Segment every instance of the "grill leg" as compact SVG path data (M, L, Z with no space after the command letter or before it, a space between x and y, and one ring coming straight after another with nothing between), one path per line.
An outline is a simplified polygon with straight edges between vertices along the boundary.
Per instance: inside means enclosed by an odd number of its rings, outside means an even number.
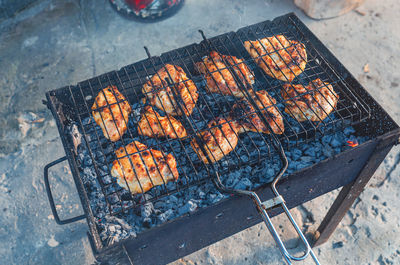
M354 202L359 196L368 182L371 178L390 150L393 145L391 145L381 148L385 141L381 141L376 147L374 152L369 159L367 163L353 182L344 186L336 198L334 202L318 228L314 235L314 240L313 247L320 245L326 242L333 233L337 226Z

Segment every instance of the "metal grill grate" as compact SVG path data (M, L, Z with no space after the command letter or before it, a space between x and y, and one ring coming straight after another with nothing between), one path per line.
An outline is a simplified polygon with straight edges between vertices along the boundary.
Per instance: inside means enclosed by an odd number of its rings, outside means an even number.
M271 137L279 139L285 148L303 144L323 135L328 130L338 130L344 125L354 124L369 118L370 110L361 97L351 90L344 77L340 76L289 16L283 19L265 22L203 41L199 44L195 44L165 53L158 57L153 57L86 81L62 91L73 109L63 110L70 113L78 124L93 163L95 171L104 194L111 214L118 214L143 203L157 199L205 181L210 177L210 166L204 163L190 146L190 140L198 139L197 134L205 130L208 122L219 117L227 119L230 117L231 107L240 100L234 97L207 93L205 89L206 81L203 75L199 74L194 65L213 50L225 55L232 55L243 60L255 74L255 83L252 88L256 91L264 89L277 101L277 106L284 120L285 131L278 135L270 135L254 132L242 134L235 149L229 154L213 165L218 171L220 175L243 166L257 164L276 155ZM281 33L291 40L297 40L305 45L308 56L306 70L294 79L293 84L307 84L317 78L331 84L339 96L337 107L327 118L316 123L312 121L299 122L283 111L286 100L280 94L283 82L265 75L243 47L244 41L269 37ZM180 66L197 86L199 98L192 115L177 116L188 132L188 136L182 139L154 138L139 135L137 126L143 105L142 85L167 64ZM176 157L179 174L179 180L155 187L146 193L151 195L151 199L143 194L132 196L130 192L119 186L114 178L110 176L111 164L115 159L115 150L132 142L135 139L150 148L161 150ZM91 107L97 94L104 88L111 85L116 86L132 107L132 113L129 118L127 131L118 142L111 142L105 138L100 128L93 120ZM232 70L234 66L228 66L228 69L237 80L237 74ZM234 119L245 119L248 114ZM182 103L175 108L185 108ZM179 102L179 95L172 95ZM260 114L260 109L256 108L256 112ZM178 85L171 82L171 86Z

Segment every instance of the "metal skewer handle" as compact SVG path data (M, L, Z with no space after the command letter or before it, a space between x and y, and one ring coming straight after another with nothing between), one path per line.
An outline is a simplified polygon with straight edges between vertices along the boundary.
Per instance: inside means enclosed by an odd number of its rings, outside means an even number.
M282 196L280 195L262 203L258 196L255 192L247 191L247 195L251 197L256 204L259 210L264 222L272 235L285 259L288 264L292 264L291 260L292 261L300 261L306 259L310 253L315 264L320 264L317 258L313 252L307 240L288 209L284 200ZM291 255L282 241L273 224L267 212L267 210L273 207L278 207L282 207L284 211L297 233L306 248L305 252L302 256L298 257Z
M282 196L278 193L276 189L273 189L276 196L268 201L262 202L259 197L256 193L252 191L233 189L228 188L224 186L221 182L218 173L214 181L214 182L219 189L225 192L231 193L239 195L247 195L253 200L257 207L262 217L264 222L277 244L287 264L291 265L293 261L301 261L307 258L309 254L310 254L316 265L321 265L311 248L307 240L301 230L298 226L286 205L286 204ZM271 220L271 219L266 211L274 207L282 207L283 209L304 245L306 249L304 254L302 256L298 257L291 255L282 241Z

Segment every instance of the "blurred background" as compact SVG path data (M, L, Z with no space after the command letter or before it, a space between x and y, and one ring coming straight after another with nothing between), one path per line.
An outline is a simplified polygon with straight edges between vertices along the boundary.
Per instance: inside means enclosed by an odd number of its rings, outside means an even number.
M90 264L95 263L86 234L87 224L82 222L60 227L53 220L45 193L42 177L44 165L65 154L52 115L42 103L46 91L78 82L146 58L143 46L148 46L152 56L202 40L197 29L202 29L210 37L292 12L296 14L338 58L396 121L400 123L400 76L397 71L400 60L400 6L397 0L378 1L374 0L357 1L267 0L236 1L232 0L210 0L160 1L155 5L152 1L116 0L0 0L0 259L2 264ZM400 198L399 167L399 148L395 148L386 159L365 191L349 212L331 239L315 251L323 264L400 264L400 212L397 207ZM260 224L179 260L174 264L282 264L282 259L270 236ZM60 176L54 187L58 194L59 208L72 216L83 212L66 162L57 168L55 174ZM335 197L336 192L322 196L292 211L304 229L312 231L314 223L318 224ZM286 222L280 216L274 222Z

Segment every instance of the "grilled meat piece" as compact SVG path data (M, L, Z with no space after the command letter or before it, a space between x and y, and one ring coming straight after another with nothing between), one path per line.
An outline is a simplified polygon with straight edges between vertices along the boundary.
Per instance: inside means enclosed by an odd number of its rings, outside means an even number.
M246 49L258 65L268 75L279 80L291 82L294 78L303 72L306 66L307 60L307 55L305 45L296 41L289 40L283 34L274 36L254 41L245 41L244 45Z
M190 115L195 107L198 97L197 88L192 80L189 80L186 74L182 68L174 65L166 64L144 84L142 91L149 101L151 105L155 106L169 114L175 116L183 114L177 103L178 100L185 114ZM177 96L177 100L174 96L174 91Z
M205 145L203 146L211 162L215 162L221 159L226 155L233 151L236 146L238 141L238 137L237 133L239 129L237 123L222 118L218 118L211 121L208 125L208 129L200 133L199 135L204 143ZM204 154L196 140L195 137L191 142L191 146L204 163L209 163L207 158Z
M131 112L131 107L128 102L125 98L118 90L116 86L108 86L99 92L92 107L92 114L96 123L102 128L103 133L106 138L114 142L119 140L122 136L127 130L128 117Z
M254 74L242 60L234 56L222 55L215 51L211 51L209 56L204 57L201 62L197 62L196 65L197 69L205 76L207 83L207 88L210 93L219 93L225 95L232 95L241 98L245 96L239 87L228 67L230 67L236 74L239 80L244 86L246 89L251 90L251 86L254 82Z
M170 181L176 181L179 176L177 169L177 164L175 159L172 154L165 155L162 151L150 149L143 144L137 141L135 141L124 147L120 147L115 153L118 159L114 161L111 171L111 175L116 178L119 185L124 188L131 191L132 194L144 193L146 192L155 186L164 184Z
M191 142L192 149L194 150L204 163L209 163L207 156L213 164L234 150L238 142L238 134L250 131L253 132L259 132L269 134L271 130L264 123L250 102L245 97L233 106L231 113L227 119L221 118L217 118L208 124L208 129L202 132L198 135L204 143L205 155L200 147L196 137ZM282 134L284 131L284 126L283 119L277 107L272 105L276 104L276 100L269 95L266 90L263 90L251 95L275 134Z
M180 121L176 120L173 116L169 115L164 117L159 114L150 106L146 106L139 122L138 123L138 132L139 134L151 137L167 137L175 139L176 138L182 138L187 136L186 130Z
M309 85L305 86L298 84L284 84L281 92L283 99L288 100L286 103L285 112L293 117L300 122L309 120L314 121L322 121L335 109L339 98L339 96L334 90L331 84L324 82L318 78L309 83Z
M240 129L239 133L245 132L247 131L264 133L269 134L270 130L269 128L263 121L250 102L245 97L233 106L231 114L230 113L231 118L237 120L240 125ZM273 133L278 134L282 134L284 131L284 126L283 119L277 107L272 105L276 104L276 100L268 94L266 90L256 91L256 95L253 95L253 98L264 117L267 121L269 125L272 129Z

